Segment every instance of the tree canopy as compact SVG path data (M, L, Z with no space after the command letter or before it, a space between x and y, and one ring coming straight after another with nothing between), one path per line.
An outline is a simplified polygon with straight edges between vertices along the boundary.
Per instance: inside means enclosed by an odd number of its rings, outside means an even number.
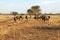
M40 6L36 5L38 6L32 6L30 10L29 8L27 11L29 15L30 13L33 14L37 14L41 12Z
M11 12L15 17L18 13L19 12Z

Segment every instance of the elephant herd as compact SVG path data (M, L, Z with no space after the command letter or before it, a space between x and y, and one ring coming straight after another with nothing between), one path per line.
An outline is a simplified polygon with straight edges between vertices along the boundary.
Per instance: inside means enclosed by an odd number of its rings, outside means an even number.
M43 15L40 16L34 15L33 19L36 19L34 20L39 19L40 19L44 21L45 23L45 21L49 21L50 17L51 16ZM16 16L12 19L16 22L18 20L23 20L23 16L21 15L20 16ZM27 15L24 17L27 21L29 17Z

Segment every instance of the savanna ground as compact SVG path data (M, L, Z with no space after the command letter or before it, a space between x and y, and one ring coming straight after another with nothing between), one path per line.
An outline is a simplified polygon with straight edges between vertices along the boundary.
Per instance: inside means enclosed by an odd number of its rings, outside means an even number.
M60 15L49 15L51 16L50 20L45 22L41 20L35 20L32 18L27 20L25 19L21 20L23 19L19 20L16 21L18 22L14 22L13 17L15 16L11 15L0 15L0 40L60 40Z

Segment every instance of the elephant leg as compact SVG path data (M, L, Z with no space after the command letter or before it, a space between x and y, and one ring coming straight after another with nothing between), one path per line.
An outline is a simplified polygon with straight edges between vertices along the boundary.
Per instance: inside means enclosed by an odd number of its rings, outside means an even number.
M16 22L16 18L14 18L15 23Z

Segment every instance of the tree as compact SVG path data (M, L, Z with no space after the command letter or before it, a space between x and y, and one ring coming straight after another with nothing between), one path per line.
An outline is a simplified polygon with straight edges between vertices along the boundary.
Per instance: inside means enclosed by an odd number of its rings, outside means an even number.
M30 9L27 10L28 14L32 14L34 12Z
M35 14L37 18L39 15L40 13L41 15L41 11L40 6L36 5L37 6L32 6L31 9L28 9L27 12L30 16L31 19L31 14Z
M40 6L36 5L38 6L32 6L31 9L29 9L27 10L28 14L37 14L41 13L41 11Z
M31 14L32 16L33 12L31 9L28 9L27 12L30 16L30 20L31 18Z
M36 16L36 17L40 16L38 15L42 13L41 12L40 6L36 5L37 6L32 6L31 9Z
M36 14L37 14L41 12L40 6L36 5L38 6L32 6L31 9L35 15Z
M12 13L15 17L18 13L19 12L12 12Z

